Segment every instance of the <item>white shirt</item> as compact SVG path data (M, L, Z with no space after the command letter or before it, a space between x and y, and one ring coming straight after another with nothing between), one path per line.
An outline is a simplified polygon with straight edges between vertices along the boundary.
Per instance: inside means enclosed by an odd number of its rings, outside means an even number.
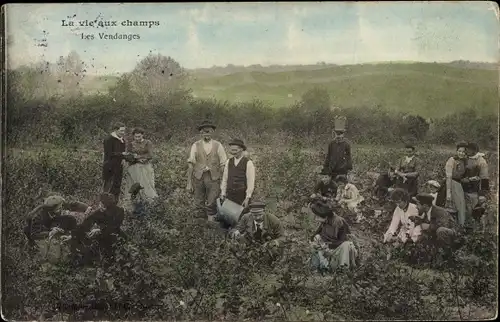
M258 222L254 220L254 228L256 232L259 227L262 232L263 228L263 222L257 223Z
M430 193L431 196L433 196L433 201L432 203L435 207L437 198L438 193L437 192L435 193Z
M384 235L384 241L388 241L396 232L400 226L399 232L397 236L403 242L405 242L407 238L406 234L409 234L411 239L416 242L421 233L421 227L414 224L410 219L410 217L419 216L418 208L415 204L409 203L408 208L406 212L401 209L398 206L394 211L391 223L387 231Z
M197 144L197 143L201 141L203 145L203 147L207 155L212 151L213 147L215 141L211 139L208 142L202 139L202 140L196 142L191 146L190 155L188 161L188 163L196 163ZM227 156L223 147L222 144L219 144L219 147L217 152L220 160L220 165L222 166L226 163L227 159Z
M246 177L247 181L246 198L251 198L254 190L255 180L255 167L252 161L248 159L246 170ZM222 179L220 189L221 187L221 193L224 197L226 195L228 176L228 168L229 160L225 161L225 165ZM243 155L239 158L234 157L235 166L237 166L241 160Z
M431 206L427 213L427 218L430 222L431 218L431 214L432 208Z
M408 157L410 156L406 156L405 158L405 162L406 164L410 163L414 156Z

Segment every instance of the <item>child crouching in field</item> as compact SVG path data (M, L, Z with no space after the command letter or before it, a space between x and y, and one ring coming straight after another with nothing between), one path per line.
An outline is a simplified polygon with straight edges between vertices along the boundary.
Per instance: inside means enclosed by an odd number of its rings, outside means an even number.
M311 210L311 205L318 201L327 202L334 202L336 197L338 188L336 183L329 174L323 170L318 173L319 180L317 182L315 186L312 194L311 194L307 203L302 209L302 213L311 215L314 217Z
M365 199L360 193L356 186L348 181L347 177L344 175L340 175L336 178L338 189L336 200L341 206L347 207L348 210L356 214L356 222L360 222L363 218L361 211L358 209L358 205Z
M316 185L313 193L310 198L310 203L320 200L326 201L329 200L334 200L336 196L338 187L334 180L332 180L331 176L325 172L323 170L320 174L320 179Z

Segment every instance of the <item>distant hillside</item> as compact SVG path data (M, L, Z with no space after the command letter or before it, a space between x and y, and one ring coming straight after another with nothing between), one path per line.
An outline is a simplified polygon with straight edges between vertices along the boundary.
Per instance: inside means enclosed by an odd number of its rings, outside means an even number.
M398 62L342 66L322 64L303 66L230 66L190 70L189 86L197 97L241 102L256 99L267 101L273 106L278 107L293 104L306 91L316 86L324 87L330 91L334 104L342 107L379 105L388 109L416 113L426 117L439 117L452 112L475 108L480 113L498 113L499 102L498 89L498 72L495 64L458 61L445 64L433 63L410 63ZM82 85L88 92L106 91L107 87L116 83L117 78L113 76L104 76L86 80Z
M198 77L194 74L190 86L198 97L210 97L232 101L247 101L255 98L268 101L274 106L284 106L294 103L306 91L316 85L329 89L335 105L346 107L368 105L380 105L388 109L416 113L426 117L440 117L451 112L474 108L481 113L498 113L498 71L486 69L470 69L458 64L416 63L409 64L397 63L339 66L316 69L275 72L241 72L228 75L211 77Z
M454 67L464 68L471 69L479 69L494 70L498 70L499 68L499 64L490 63L478 62L474 62L459 60L461 61L454 61L447 64L448 65Z
M219 66L214 66L210 68L189 69L188 72L193 75L199 78L203 77L207 77L222 76L242 72L264 72L269 73L289 71L314 70L329 68L338 66L334 64L319 63L314 65L272 65L268 66L254 65L247 66L229 65L223 67Z

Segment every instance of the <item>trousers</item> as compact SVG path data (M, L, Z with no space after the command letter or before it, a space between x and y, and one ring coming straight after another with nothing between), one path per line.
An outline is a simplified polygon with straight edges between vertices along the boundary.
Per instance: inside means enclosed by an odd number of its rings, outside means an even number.
M103 192L110 193L115 196L116 201L118 202L121 191L122 180L123 174L123 166L117 166L119 167L108 169L104 169L103 174L103 179L104 183Z
M194 197L198 214L202 217L211 216L215 215L217 211L216 208L216 200L220 193L220 180L213 180L211 177L210 172L204 172L201 179L193 178Z

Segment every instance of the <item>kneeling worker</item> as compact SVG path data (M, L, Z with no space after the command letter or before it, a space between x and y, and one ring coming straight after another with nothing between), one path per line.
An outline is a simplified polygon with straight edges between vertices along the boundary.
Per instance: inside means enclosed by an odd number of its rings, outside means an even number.
M284 230L283 226L279 220L275 215L265 212L265 203L255 201L249 204L250 212L244 214L239 221L237 227L232 233L232 238L238 238L243 236L253 241L261 242L265 242L273 240L276 240L284 235Z

